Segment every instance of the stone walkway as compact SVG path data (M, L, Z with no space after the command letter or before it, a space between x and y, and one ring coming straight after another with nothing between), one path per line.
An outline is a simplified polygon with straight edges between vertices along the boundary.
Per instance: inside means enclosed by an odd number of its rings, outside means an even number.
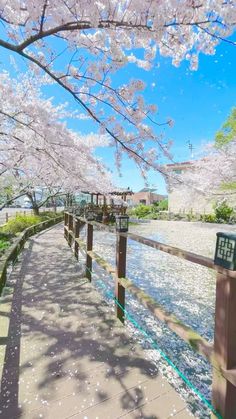
M169 418L184 419L190 417L184 402L176 392L159 373L151 361L145 358L142 351L114 316L110 309L92 285L84 278L80 267L63 237L63 228L59 225L35 236L28 241L24 250L9 279L0 302L0 370L1 381L0 402L0 419L10 419L21 418L34 419L39 418L62 419L66 418L101 419L130 418L157 419Z

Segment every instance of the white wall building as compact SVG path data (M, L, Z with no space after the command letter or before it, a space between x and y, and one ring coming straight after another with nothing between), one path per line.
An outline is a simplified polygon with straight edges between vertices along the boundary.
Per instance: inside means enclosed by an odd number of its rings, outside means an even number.
M214 202L208 199L199 193L200 194L195 194L195 200L188 199L187 193L188 195L187 189L179 188L178 187L176 182L172 182L171 175L179 175L186 171L191 169L193 162L189 161L179 163L169 164L165 166L165 173L166 171L165 180L167 185L168 195L168 208L169 212L176 213L184 213L205 214L209 214L213 212L213 208Z

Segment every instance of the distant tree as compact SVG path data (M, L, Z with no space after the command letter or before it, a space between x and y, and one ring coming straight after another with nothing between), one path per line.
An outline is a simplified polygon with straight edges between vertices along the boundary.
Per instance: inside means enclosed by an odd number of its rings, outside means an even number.
M222 127L216 134L215 139L215 143L217 147L221 147L227 144L236 138L236 107L234 107Z

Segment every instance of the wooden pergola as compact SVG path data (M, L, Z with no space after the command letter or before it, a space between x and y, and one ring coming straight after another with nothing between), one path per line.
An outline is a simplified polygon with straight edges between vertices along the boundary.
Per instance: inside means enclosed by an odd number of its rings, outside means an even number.
M106 195L99 193L92 193L88 192L89 195L90 193L91 199L91 203L94 204L94 197L96 200L95 205L99 206L99 197L103 197L103 205L106 205L107 203L107 195L115 196L119 196L125 203L128 195L133 195L134 192L130 189L128 188L123 190L121 189L110 192Z
M115 204L112 198L110 203L107 203L107 197L115 197L116 196L121 198L125 203L128 195L132 195L134 193L128 188L126 189L114 190L105 195L101 193L82 192L91 196L91 201L86 206L86 210L89 212L93 212L96 214L102 214L102 222L106 224L109 220L109 216L117 214L125 214L126 212L127 206L122 203L120 204Z

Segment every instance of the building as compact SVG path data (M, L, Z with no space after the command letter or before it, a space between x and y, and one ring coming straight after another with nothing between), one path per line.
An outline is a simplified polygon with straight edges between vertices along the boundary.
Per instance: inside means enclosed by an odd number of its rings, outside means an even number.
M162 200L167 198L167 196L155 193L156 189L148 188L144 188L138 192L134 193L131 197L127 198L127 202L129 206L135 206L141 204L146 205L150 205L156 202L162 201Z
M192 169L193 162L189 161L178 163L168 164L164 167L166 175L164 176L167 185L168 195L168 211L176 214L183 213L206 214L214 213L213 208L214 203L201 194L195 194L194 200L189 199L187 190L180 187L178 187L178 183L173 181L171 174L181 175L184 172Z

